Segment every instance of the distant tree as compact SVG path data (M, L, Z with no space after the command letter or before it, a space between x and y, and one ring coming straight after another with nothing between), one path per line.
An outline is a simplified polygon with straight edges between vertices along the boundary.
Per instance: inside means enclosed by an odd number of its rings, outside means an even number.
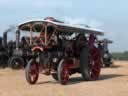
M125 52L120 52L112 53L113 59L120 60L128 60L128 51L123 51Z

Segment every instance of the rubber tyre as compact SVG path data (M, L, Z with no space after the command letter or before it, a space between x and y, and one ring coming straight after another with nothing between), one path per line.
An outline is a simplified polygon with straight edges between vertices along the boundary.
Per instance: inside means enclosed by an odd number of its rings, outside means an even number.
M80 55L80 71L83 78L83 79L87 81L90 80L89 69L89 47L85 47L81 50Z
M62 75L63 70L64 66L65 62L64 64L64 59L62 59L62 61L61 59L57 69L58 80L60 84L65 85L67 84L67 80L65 81L63 76Z
M111 60L105 60L104 58L104 66L106 67L110 67L112 64Z
M56 74L52 74L53 79L57 81L58 81L58 75Z
M20 57L12 57L9 59L9 64L8 64L10 68L17 70L23 68L24 67L24 63L25 63L23 58ZM17 62L18 62L18 63ZM16 63L17 63L17 64Z
M37 82L39 75L39 71L38 64L32 63L35 62L34 59L31 59L28 63L25 69L25 73L26 79L29 84L35 84ZM35 65L37 69L36 68L37 72L35 72L35 76L34 80L31 79L30 74L32 64L36 64Z
M104 63L105 67L110 67L112 65L110 64L105 64Z

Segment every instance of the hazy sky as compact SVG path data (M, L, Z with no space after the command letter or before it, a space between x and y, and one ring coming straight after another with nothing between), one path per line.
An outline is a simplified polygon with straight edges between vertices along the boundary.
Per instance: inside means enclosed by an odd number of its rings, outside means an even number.
M128 43L128 36L127 38L128 32L127 33L128 23L128 8L127 3L128 5L128 0L0 0L0 13L1 11L0 18L0 34L10 25L17 24L30 19L43 19L43 18L48 16L52 16L58 19L75 23L84 23L90 25L94 27L99 28L105 31L105 37L106 37L113 40L114 42L115 43L110 46L110 50L115 51L121 51L128 50L128 46L127 41Z

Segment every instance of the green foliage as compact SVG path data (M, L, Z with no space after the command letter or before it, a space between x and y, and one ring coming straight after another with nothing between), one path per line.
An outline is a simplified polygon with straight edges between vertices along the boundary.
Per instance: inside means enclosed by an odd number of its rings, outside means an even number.
M112 53L113 59L118 60L128 60L128 51L124 51L126 52L118 52Z

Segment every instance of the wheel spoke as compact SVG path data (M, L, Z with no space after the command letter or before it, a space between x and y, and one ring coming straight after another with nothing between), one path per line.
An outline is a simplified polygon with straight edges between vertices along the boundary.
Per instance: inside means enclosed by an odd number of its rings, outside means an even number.
M25 70L26 72L26 81L27 79L28 83L33 84L35 84L38 79L39 74L38 71L39 73L38 68L38 64L35 60L31 59L28 63Z
M93 81L94 80L98 78L100 73L101 65L100 54L99 54L97 49L93 49L91 53L91 61L90 59L91 66L90 70L91 68L90 72L91 70L90 74Z
M69 79L69 69L66 62L64 61L63 61L59 64L58 71L59 78L58 78L61 84L66 84Z

